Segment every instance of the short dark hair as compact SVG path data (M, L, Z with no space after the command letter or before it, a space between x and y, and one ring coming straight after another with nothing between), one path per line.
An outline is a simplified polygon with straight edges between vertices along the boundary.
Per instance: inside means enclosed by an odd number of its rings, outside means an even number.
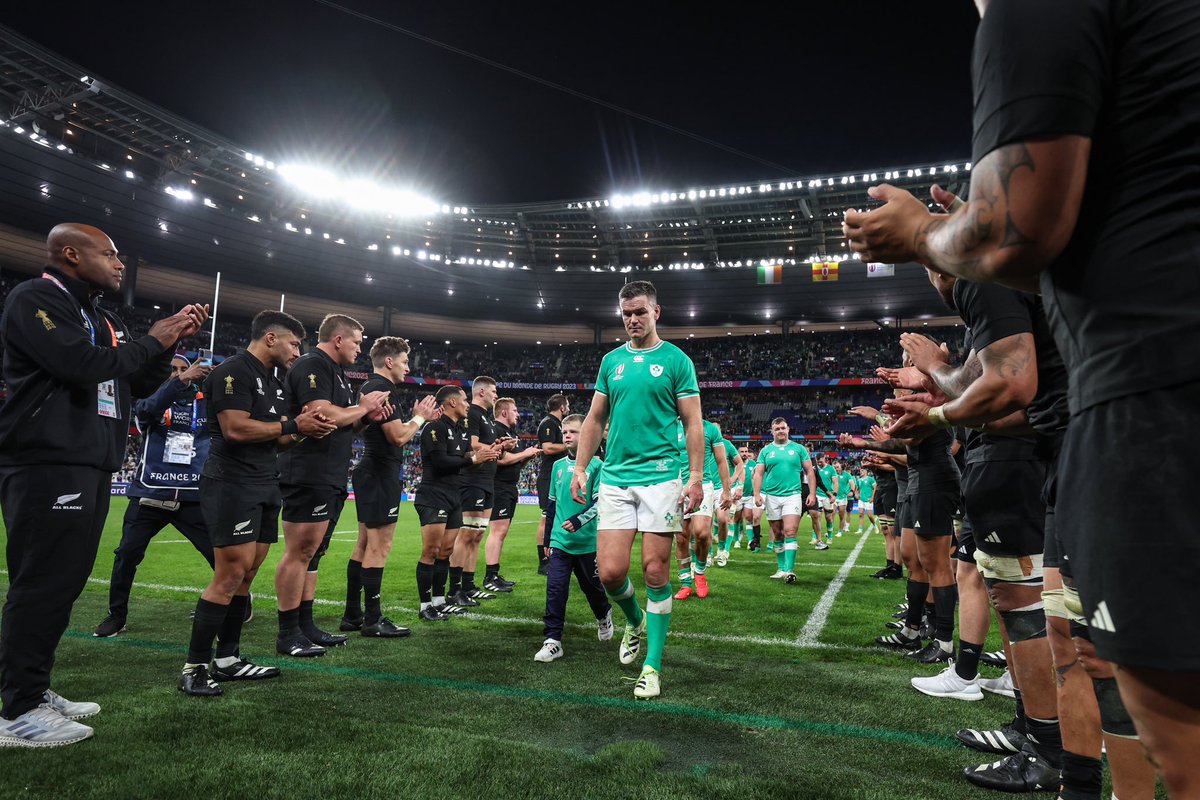
M341 314L329 314L324 318L319 327L318 334L318 342L325 342L331 341L333 337L342 331L364 331L364 326L354 318Z
M657 291L655 287L650 281L631 281L624 284L619 293L619 301L622 301L643 296L647 296L652 306L656 303L657 295Z
M370 350L370 356L373 366L382 367L387 357L396 357L401 354L409 352L410 348L408 342L403 338L391 336L382 336L375 340Z
M474 390L476 386L489 386L496 387L497 383L496 379L489 376L480 375L476 377L472 382L472 390Z
M568 399L565 394L558 393L550 396L546 403L547 412L552 412L561 410L567 405Z
M435 400L439 406L445 404L449 398L456 394L461 394L465 396L466 393L462 387L457 385L447 385L439 389L435 396Z
M253 318L251 326L251 341L261 340L267 333L277 330L282 329L292 333L303 341L306 335L303 324L296 318L282 311L266 310L260 312Z
M771 423L772 427L777 424L780 423L788 424L786 419L782 417L777 417L772 419Z

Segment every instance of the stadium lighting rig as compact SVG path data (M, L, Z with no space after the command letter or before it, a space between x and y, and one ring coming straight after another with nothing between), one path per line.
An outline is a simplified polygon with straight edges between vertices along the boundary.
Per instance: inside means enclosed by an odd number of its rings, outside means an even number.
M364 179L345 179L319 167L297 164L282 164L275 170L285 181L310 199L320 202L337 202L359 211L387 214L400 217L412 217L451 213L451 207L411 191L385 187ZM246 157L274 168L273 163L251 153L247 152Z
M675 191L640 191L632 193L617 193L604 200L591 200L568 203L566 207L570 209L612 208L618 210L629 208L640 208L677 203L690 203L698 200L729 199L780 192L854 185L858 183L870 184L879 182L879 172L870 172L832 177L813 178L735 186L699 188ZM921 178L927 176L957 174L961 169L968 173L973 165L966 161L961 167L956 163L892 170L886 170L883 174L884 181L906 178Z

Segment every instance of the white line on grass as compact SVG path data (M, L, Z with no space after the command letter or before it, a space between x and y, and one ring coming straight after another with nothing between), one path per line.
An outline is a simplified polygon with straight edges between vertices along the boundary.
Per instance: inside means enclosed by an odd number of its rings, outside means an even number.
M842 588L867 540L868 534L864 533L837 574L831 582L814 608L795 642L798 647L812 647L816 646L837 596Z
M872 652L878 649L852 645L821 643L816 641L804 643L780 637L721 635L676 630L669 632L669 637L686 640L786 647L800 649L830 649L867 652ZM464 618L504 624L541 627L544 622L540 619L502 616L478 613L467 613ZM188 594L195 596L203 591L203 587L191 587L139 582L132 584L137 588ZM318 598L313 601L318 606L343 607L342 601ZM401 606L386 605L383 610L415 614L417 609ZM570 623L566 626L587 630L595 630L595 623ZM88 583L106 586L110 584L109 580L89 576ZM275 600L274 595L260 594L255 597L266 600ZM7 570L0 570L0 575L8 575Z

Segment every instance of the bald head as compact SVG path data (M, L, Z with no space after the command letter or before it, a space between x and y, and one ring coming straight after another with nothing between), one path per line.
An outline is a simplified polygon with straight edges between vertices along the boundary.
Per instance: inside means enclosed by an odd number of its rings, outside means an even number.
M47 256L50 263L67 274L84 281L99 290L119 290L123 278L124 266L117 257L118 251L110 238L98 228L80 223L62 223L52 228L47 239Z

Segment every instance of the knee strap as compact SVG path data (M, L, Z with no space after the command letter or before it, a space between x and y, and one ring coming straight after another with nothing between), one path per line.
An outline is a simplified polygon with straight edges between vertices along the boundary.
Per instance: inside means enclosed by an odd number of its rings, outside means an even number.
M1022 642L1046 638L1046 614L1042 608L999 612L1004 621L1011 643L1016 645Z
M1093 679L1093 687L1098 703L1100 713L1102 730L1106 734L1123 738L1136 739L1138 736L1133 722L1120 695L1116 679L1112 678Z
M320 544L309 563L308 568L308 572L317 572L322 558L328 550L333 533L333 527L331 524L328 528Z

